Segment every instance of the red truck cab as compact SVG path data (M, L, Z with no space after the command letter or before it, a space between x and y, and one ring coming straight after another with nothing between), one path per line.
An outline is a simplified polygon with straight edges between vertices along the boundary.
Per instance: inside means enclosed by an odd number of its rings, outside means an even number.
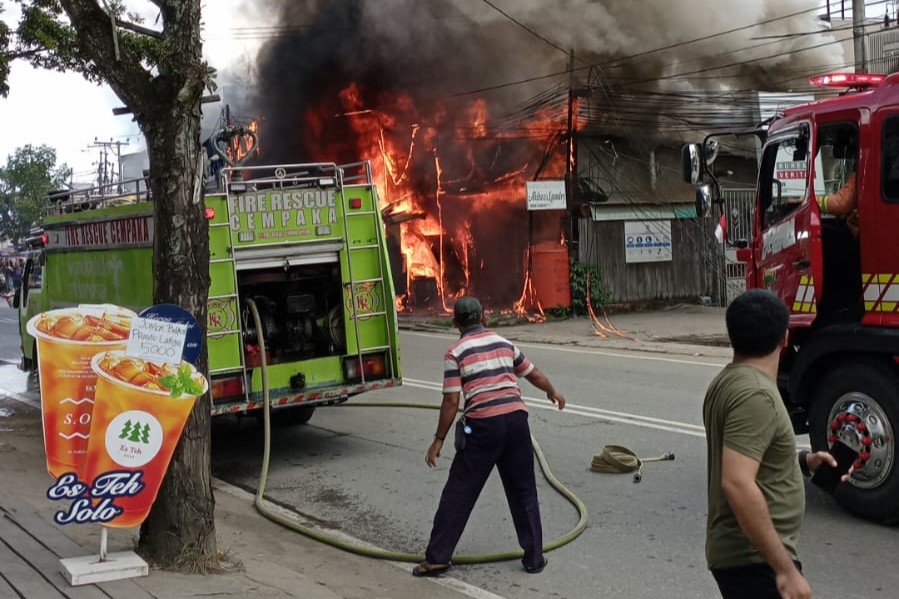
M862 73L811 78L814 85L844 85L852 90L839 96L788 108L756 132L762 140L751 239L727 239L739 248L737 257L747 265L747 288L767 288L778 294L791 310L790 345L781 358L779 384L797 433L808 432L813 450L826 450L839 439L860 452L850 482L839 487L834 496L842 506L863 517L885 523L899 522L899 458L896 435L899 430L899 137L899 74L885 77ZM721 196L716 176L703 157L703 145L690 145L684 150L685 176L698 162L700 174L688 178L694 183L702 182L703 172L712 181L699 196L714 202Z

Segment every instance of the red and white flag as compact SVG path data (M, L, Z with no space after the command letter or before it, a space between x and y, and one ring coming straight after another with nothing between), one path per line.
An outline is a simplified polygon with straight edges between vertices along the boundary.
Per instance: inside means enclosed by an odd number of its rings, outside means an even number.
M714 235L717 241L722 244L726 241L726 235L727 227L726 218L724 214L722 214L716 227L714 233Z

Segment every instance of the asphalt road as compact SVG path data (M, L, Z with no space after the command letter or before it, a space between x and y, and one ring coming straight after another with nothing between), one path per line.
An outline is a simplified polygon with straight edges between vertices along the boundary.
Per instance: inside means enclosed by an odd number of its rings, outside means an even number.
M0 298L0 362L8 362L17 363L21 355L19 339L17 314L16 311L9 307L4 299Z
M546 402L539 391L523 383L530 409L532 429L556 477L582 499L589 512L589 527L578 539L550 553L550 566L539 576L526 575L515 561L456 567L450 576L509 599L616 597L633 599L658 598L717 597L716 588L706 568L703 550L705 518L705 448L700 411L703 390L722 364L722 360L523 344L522 349L547 372L569 399L569 408L560 413ZM449 445L435 470L428 470L423 458L436 425L437 410L350 406L319 409L308 425L274 429L267 497L300 514L323 530L343 533L385 549L422 553L452 455ZM866 598L894 597L899 584L897 529L865 523L843 512L817 488L807 486L808 508L800 546L801 556L817 597ZM452 336L404 332L402 338L405 384L400 388L357 397L350 402L418 402L437 406L440 400L441 358ZM253 491L257 486L263 446L262 430L254 418L214 420L213 465L215 476ZM516 549L514 532L498 479L494 474L485 489L458 548L458 554L484 554ZM606 444L626 445L643 457L675 452L675 462L647 463L642 484L634 484L630 476L591 473L590 460ZM12 310L0 305L0 362L0 388L21 392L29 381L11 365L18 360L18 334ZM574 508L538 477L545 536L548 541L566 535L578 521Z
M589 527L578 539L549 554L550 565L541 576L526 576L516 561L457 567L451 576L508 598L661 597L716 597L716 588L704 565L705 443L701 423L701 404L704 388L722 365L721 360L524 345L523 350L547 372L568 398L570 407L561 413L549 406L540 392L524 383L534 432L555 476L583 500L589 512ZM342 407L320 409L307 426L275 429L267 497L304 514L324 529L336 529L382 548L422 553L452 454L448 445L437 469L428 470L423 457L436 425L436 410ZM801 544L802 559L818 597L890 597L899 584L895 562L899 547L896 530L864 523L846 514L816 488L807 490L809 506ZM356 401L440 403L441 357L451 336L403 332L404 387L360 397ZM217 421L214 439L215 476L255 490L264 436L253 419ZM494 474L483 493L457 550L461 555L492 553L518 548L498 477ZM642 484L634 484L630 476L591 473L590 459L607 444L625 445L643 457L675 452L675 462L647 463ZM540 494L546 540L563 537L577 522L577 513L541 479Z

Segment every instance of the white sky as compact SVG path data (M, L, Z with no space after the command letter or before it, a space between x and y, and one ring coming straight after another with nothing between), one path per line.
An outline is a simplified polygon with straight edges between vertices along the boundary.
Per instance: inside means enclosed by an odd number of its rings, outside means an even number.
M53 72L35 69L17 60L12 67L9 81L10 91L7 98L0 97L0 122L3 126L0 142L0 166L19 146L46 144L56 149L58 163L65 163L74 169L74 181L95 181L100 149L87 147L95 141L118 141L129 145L121 147L122 155L143 149L143 142L136 124L129 115L114 116L111 109L124 105L108 87L91 84L78 74ZM242 0L207 0L203 7L204 35L204 54L211 65L219 70L218 85L230 83L221 70L235 63L252 62L258 40L234 40L232 28L260 25L258 17L251 20ZM129 0L129 5L145 14L145 23L151 26L155 19L155 7L145 0ZM5 1L3 17L14 27L18 7Z

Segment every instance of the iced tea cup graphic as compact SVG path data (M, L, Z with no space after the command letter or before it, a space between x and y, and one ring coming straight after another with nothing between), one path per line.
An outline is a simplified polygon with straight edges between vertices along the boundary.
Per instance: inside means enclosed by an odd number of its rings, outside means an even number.
M26 326L28 333L36 338L44 439L48 473L55 479L68 471L81 475L90 432L96 376L91 368L91 358L101 352L126 348L132 319L137 315L130 310L110 305L85 305L74 308L57 309L42 313L29 320Z
M124 355L123 351L98 353L92 360L92 367L97 376L91 435L85 465L85 482L94 483L107 472L129 473L141 472L142 489L137 494L114 497L114 505L123 509L123 513L104 525L115 528L137 527L146 518L154 502L181 434L197 398L205 393L208 387L206 379L188 361L176 365L162 364Z

